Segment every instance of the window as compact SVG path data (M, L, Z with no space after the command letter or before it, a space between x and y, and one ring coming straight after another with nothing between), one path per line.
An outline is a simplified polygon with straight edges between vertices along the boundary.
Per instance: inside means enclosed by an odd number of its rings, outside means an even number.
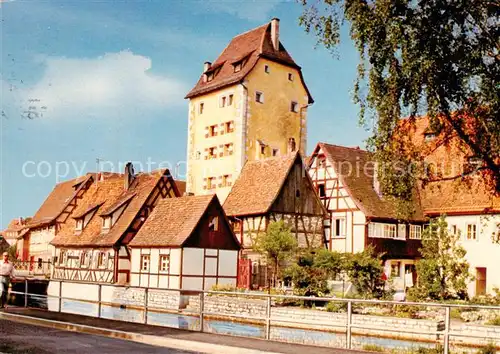
M67 256L67 251L63 250L61 250L59 254L59 263L60 265L64 265L66 264Z
M319 155L318 158L317 166L320 168L323 167L325 167L326 163L326 157L323 155Z
M318 184L318 193L320 197L321 198L327 197L326 196L325 184Z
M266 145L261 144L260 147L260 153L261 155L265 155L266 153Z
M477 239L476 232L476 224L468 224L467 227L467 240L475 240Z
M393 261L392 263L391 261L391 276L394 277L400 277L401 275L401 264L402 263Z
M345 237L345 219L343 218L338 218L333 220L333 237Z
M224 132L227 133L232 133L234 130L234 125L233 121L229 121L231 122L225 122L224 125Z
M420 240L422 237L422 227L419 225L410 225L410 234L409 238L411 239L415 239Z
M226 105L227 97L225 96L223 96L220 98L219 107L225 107Z
M213 80L214 76L214 72L211 72L206 74L207 76L207 82L209 82Z
M232 155L233 151L233 144L231 143L227 144L225 144L224 147L223 155L225 156L229 156Z
M201 153L202 152L198 151L196 153L196 159L198 159L198 161L201 157Z
M234 64L234 71L235 73L241 71L242 67L242 62L237 62L239 63Z
M111 226L111 216L104 216L103 219L103 223L102 228L105 229L109 229Z
M83 227L83 218L79 218L81 219L76 219L76 225L75 227L76 231L82 231Z
M272 152L272 156L274 157L279 155L279 149L275 149L273 148Z
M218 217L216 216L211 216L209 220L209 230L212 231L218 231Z
M424 137L425 142L429 142L433 141L436 137L436 134L432 133L426 133L425 132Z
M455 235L459 234L458 233L457 225L452 225L451 224L450 229L451 234Z
M269 74L270 72L270 67L267 65L265 65L264 68L265 73Z
M159 270L162 272L169 272L170 259L169 255L160 255L160 257Z
M213 137L217 135L217 125L213 125L209 127L208 131L208 135L209 137Z
M234 96L235 95L231 94L228 96L228 100L227 105L230 106L233 104L233 100Z
M299 113L298 112L298 103L294 101L292 101L291 104L290 108L291 112Z
M216 147L211 147L209 148L208 149L208 159L213 159L217 157L217 154Z
M368 228L368 236L374 238L396 238L396 224L374 223L369 223Z
M216 188L215 177L211 177L207 178L207 189L214 189Z
M264 94L261 92L257 91L255 94L255 101L259 103L263 103L264 101Z
M150 265L150 255L141 255L141 271L149 271Z
M397 237L399 239L401 239L405 240L406 238L406 225L404 224L398 224L398 228Z
M199 104L199 114L203 114L204 108L204 104L203 102Z
M500 240L500 224L499 222L496 226L496 230L493 232L492 237L493 241L495 242L499 242Z
M89 262L90 257L89 256L89 252L87 251L82 251L82 253L80 255L80 267L87 267Z
M98 255L97 266L100 267L105 267L106 265L106 253L104 252L99 252Z
M225 187L230 186L232 185L231 180L231 175L223 175L222 178L222 185L220 186Z
M294 77L292 73L288 73L288 79L289 81L293 81L294 79Z

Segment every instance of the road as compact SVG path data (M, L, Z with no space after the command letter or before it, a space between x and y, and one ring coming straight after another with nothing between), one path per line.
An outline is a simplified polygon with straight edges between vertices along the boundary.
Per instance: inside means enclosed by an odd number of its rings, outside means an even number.
M43 327L23 324L0 319L0 353L11 353L18 354L22 353L33 354L65 353L86 354L95 354L118 353L123 354L152 353L187 354L195 352L189 352L147 345L124 340L107 338L101 336L84 334L64 331Z

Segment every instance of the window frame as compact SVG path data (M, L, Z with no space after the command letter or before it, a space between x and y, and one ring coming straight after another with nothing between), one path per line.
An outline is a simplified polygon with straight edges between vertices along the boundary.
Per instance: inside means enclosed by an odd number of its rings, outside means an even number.
M159 272L170 273L170 254L160 254L159 257L159 263L158 268ZM165 261L166 266L164 270L163 268L164 262Z
M255 94L255 102L263 104L264 102L264 93L261 91L256 91Z
M299 113L298 104L298 102L296 101L291 101L290 107L290 111L294 113Z
M319 197L322 198L326 198L326 184L324 183L318 183L317 185L317 189Z
M141 273L144 272L150 272L151 260L150 254L141 254L141 256L140 261L141 261L140 265L140 269ZM146 268L145 266L146 264Z
M209 231L218 231L219 229L219 219L218 215L211 215L213 216L209 216L209 220L208 225ZM213 230L212 228L213 225Z
M466 240L469 241L477 241L477 224L467 224L466 229Z
M270 74L270 66L266 64L264 66L264 71L266 74Z
M410 224L410 230L409 239L416 240L421 240L422 238L422 227L423 226L419 225Z
M294 81L294 77L293 73L289 72L288 73L288 81L292 82Z
M198 106L198 112L200 115L204 113L204 102L200 102Z
M332 229L331 238L345 238L346 236L346 218L344 217L332 217Z

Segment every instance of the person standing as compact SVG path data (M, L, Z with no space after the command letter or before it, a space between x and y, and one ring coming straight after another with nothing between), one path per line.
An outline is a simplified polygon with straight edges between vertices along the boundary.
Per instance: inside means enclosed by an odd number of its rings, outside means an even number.
M9 256L7 252L4 252L2 261L0 261L0 290L1 294L0 301L0 308L4 308L7 304L7 300L8 290L10 282L13 277L14 273L14 268L13 263L9 261Z

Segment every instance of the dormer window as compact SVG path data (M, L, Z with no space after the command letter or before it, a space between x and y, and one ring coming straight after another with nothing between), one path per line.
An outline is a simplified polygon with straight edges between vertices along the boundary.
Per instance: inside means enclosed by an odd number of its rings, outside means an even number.
M436 134L434 133L426 133L425 132L424 137L425 142L430 142L434 140L435 140L436 136Z
M264 94L261 92L257 91L255 94L255 101L259 103L264 103Z
M242 64L242 62L237 62L239 63L234 64L234 71L235 73L241 71L242 67L243 62Z
M293 81L294 79L293 73L288 73L288 79L289 81Z
M100 204L94 204L90 206L85 210L81 212L74 216L73 217L75 220L75 231L79 233L79 232L84 231L83 230L88 224L97 211L97 210L102 203Z
M207 82L209 82L213 80L214 78L214 72L210 72L206 74L207 76Z
M298 113L298 103L294 101L292 101L290 107L291 112Z
M103 216L103 221L102 228L105 229L109 229L111 226L111 218L112 220L111 216L105 216L104 218Z
M84 222L83 218L78 218L80 219L76 219L76 223L75 230L78 231L82 231L83 229L83 222Z

